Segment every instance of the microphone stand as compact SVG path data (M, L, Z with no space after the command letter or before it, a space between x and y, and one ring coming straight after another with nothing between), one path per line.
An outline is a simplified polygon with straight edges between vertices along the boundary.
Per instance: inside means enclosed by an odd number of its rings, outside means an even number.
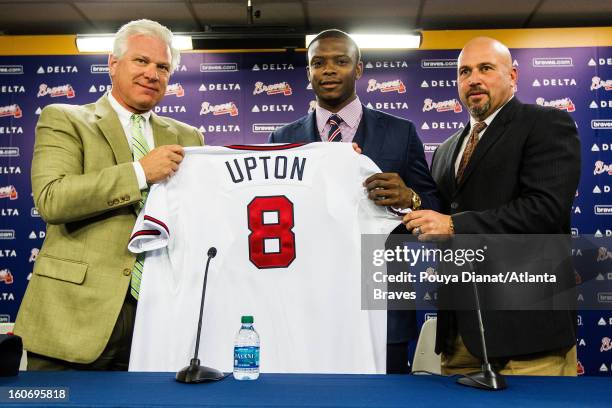
M489 362L484 332L485 332L482 318L481 307L476 282L473 282L474 293L477 309L476 311L478 320L481 343L483 354L483 362L480 371L468 374L457 379L457 383L466 386L488 390L502 390L508 387L503 375L495 372ZM476 269L471 262L468 262L471 270L476 274Z
M200 361L198 357L201 330L202 326L203 311L204 305L208 270L211 259L215 257L217 253L216 247L210 247L207 254L208 257L205 269L205 275L204 277L200 311L198 325L194 356L190 361L189 365L180 370L175 377L177 381L185 383L196 383L220 380L226 376L220 371L216 369L200 365Z

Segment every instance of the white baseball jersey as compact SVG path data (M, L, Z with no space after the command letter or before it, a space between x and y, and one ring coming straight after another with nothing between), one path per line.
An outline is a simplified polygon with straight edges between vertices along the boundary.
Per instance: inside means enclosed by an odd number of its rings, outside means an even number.
M349 143L313 143L302 144L185 148L185 157L178 172L166 182L153 186L135 227L129 247L132 252L147 251L139 299L129 367L131 371L176 371L187 365L193 355L207 252L210 247L216 247L219 254L210 262L199 356L203 364L228 372L232 370L234 338L239 328L241 315L254 315L254 326L261 337L260 372L289 373L384 373L386 362L386 311L361 311L361 234L387 234L402 221L367 198L363 182L368 176L381 171L368 157L355 153Z

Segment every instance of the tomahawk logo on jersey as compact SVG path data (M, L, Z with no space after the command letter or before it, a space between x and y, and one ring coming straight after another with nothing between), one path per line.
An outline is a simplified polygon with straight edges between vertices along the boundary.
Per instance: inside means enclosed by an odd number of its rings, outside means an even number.
M147 251L133 340L130 367L131 371L176 371L187 364L194 347L206 252L211 245L218 249L218 256L212 261L208 279L200 357L204 364L228 371L232 368L233 337L238 329L241 315L254 315L261 342L261 372L348 373L385 373L386 312L361 310L361 233L388 233L400 223L400 218L375 205L368 199L362 183L370 175L380 171L369 158L355 153L349 143L313 143L305 145L300 144L185 148L185 157L177 174L164 183L153 186L135 227L129 247L133 252Z

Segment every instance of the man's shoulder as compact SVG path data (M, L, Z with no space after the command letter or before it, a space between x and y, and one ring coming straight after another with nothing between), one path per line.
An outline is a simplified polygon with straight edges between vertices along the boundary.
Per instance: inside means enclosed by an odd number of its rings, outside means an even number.
M309 114L282 126L273 131L270 135L269 142L276 143L299 142L304 142L309 140L310 135L305 130L305 124L313 114Z
M311 114L308 114L303 116L292 122L286 124L280 127L273 132L278 134L286 131L293 130L294 130L303 126L306 121L310 118Z
M514 104L515 110L515 120L519 117L523 120L530 118L555 117L563 117L570 118L570 115L565 111L556 107L543 105L538 103L534 104L524 103L518 100L509 102ZM559 101L560 105L567 104L562 108L569 109L574 105L569 99ZM544 101L540 103L546 103Z
M46 114L46 115L61 114L59 113L69 116L73 116L82 117L94 114L95 110L95 103L93 103L82 105L63 104L57 103L53 103L55 104L50 104L44 107L41 112L41 115Z

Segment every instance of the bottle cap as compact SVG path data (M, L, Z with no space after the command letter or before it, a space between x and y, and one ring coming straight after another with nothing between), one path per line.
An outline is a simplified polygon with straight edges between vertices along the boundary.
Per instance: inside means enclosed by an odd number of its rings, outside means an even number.
M241 319L241 323L246 324L252 324L254 321L253 316L242 316Z

